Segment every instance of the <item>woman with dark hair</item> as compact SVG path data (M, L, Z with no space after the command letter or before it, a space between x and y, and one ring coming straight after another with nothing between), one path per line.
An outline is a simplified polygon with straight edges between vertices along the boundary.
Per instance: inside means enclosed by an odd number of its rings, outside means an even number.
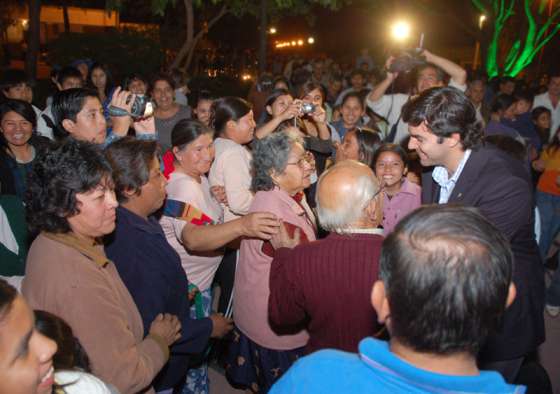
M19 295L16 289L0 278L0 393L50 394L53 388L54 380L53 356L56 351L56 343L43 335L34 328L34 318L33 313L23 296Z
M365 105L360 94L355 92L350 92L344 96L340 109L341 119L338 121L333 123L332 125L340 137L341 140L349 129L362 126L362 118L365 112Z
M279 335L273 331L268 319L269 278L271 263L274 256L274 248L271 243L256 239L244 239L241 243L240 257L235 276L234 300L233 304L235 325L234 340L228 351L226 373L230 381L245 387L253 392L266 393L272 385L291 365L302 354L309 337L304 327L293 327L287 335ZM310 184L311 169L301 138L284 132L276 132L254 143L252 190L256 193L249 212L265 210L273 213L282 219L285 230L291 238L298 232L301 243L314 241L316 237L316 224L313 212L307 204L303 192Z
M33 162L37 156L48 146L49 142L47 138L36 135L36 118L34 110L29 103L19 100L10 99L0 105L0 194L14 194L23 200L26 189L26 176L31 170Z
M216 136L214 142L215 158L210 169L208 179L212 187L220 186L224 188L227 204L221 203L224 214L224 222L239 218L248 213L254 196L250 188L252 180L251 171L252 154L247 145L253 140L256 126L251 105L246 101L237 97L223 97L213 102L211 122ZM221 289L218 310L229 316L231 311L231 298L236 264L237 264L239 244L232 244L226 252L215 279L219 284Z
M383 195L383 225L385 237L392 232L395 227L401 219L421 205L421 188L416 184L411 182L407 179L408 165L408 156L406 152L400 145L394 144L382 144L376 151L373 157L371 166L383 187L382 191Z
M174 170L170 175L166 187L167 197L164 212L160 222L168 242L180 257L181 264L195 293L194 302L189 311L191 318L203 318L211 316L212 306L212 283L216 272L223 257L223 251L206 252L202 253L190 250L184 245L182 234L188 223L196 226L223 223L223 211L220 205L212 195L207 177L206 176L214 159L213 130L198 121L192 120L180 120L173 129L171 137ZM187 373L186 386L189 392L195 392L195 387L206 393L209 389L207 365L203 364L196 368L191 368Z
M381 144L381 139L375 131L365 128L357 127L347 131L341 144L338 144L336 154L336 161L349 160L356 160L361 162L372 168L373 168L373 158L376 151Z
M303 114L302 118L305 134L325 140L331 140L338 141L336 134L331 137L332 129L329 129L328 123L332 117L332 111L325 102L326 94L325 90L323 86L310 81L309 81L302 85L299 91L299 98L304 103L312 104L315 110L313 112Z
M224 211L224 220L228 221L246 214L253 199L253 194L250 189L251 179L250 165L252 157L251 153L247 146L254 139L255 129L255 123L250 103L238 97L224 97L214 101L212 109L212 123L216 138L214 142L215 152L215 158L209 173L210 184L225 187L228 205L222 204Z
M171 132L176 123L182 119L189 119L191 116L191 111L189 107L181 105L175 102L175 83L169 75L163 74L159 74L152 79L150 90L150 94L156 105L154 113L156 128L157 139L164 152L171 148Z
M289 91L282 89L274 89L265 101L265 115L262 123L256 131L255 134L258 139L263 138L275 131L282 122L298 117L301 112L301 102L298 100L294 100Z
M158 315L146 330L134 301L121 279L114 264L107 257L98 239L114 231L116 201L110 167L99 147L88 143L69 140L46 151L36 161L29 178L26 206L30 228L41 232L30 247L22 291L31 306L57 315L69 324L90 358L93 373L114 386L122 393L145 391L153 393L150 383L168 359L169 347L180 335L181 324L174 315Z
M108 67L106 65L99 63L94 63L90 69L88 80L90 87L96 91L103 105L104 111L108 106L114 89L112 77Z

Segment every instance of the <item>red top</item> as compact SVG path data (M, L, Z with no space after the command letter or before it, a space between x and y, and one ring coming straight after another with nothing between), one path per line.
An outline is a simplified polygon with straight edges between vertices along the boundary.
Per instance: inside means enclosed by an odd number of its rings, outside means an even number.
M357 352L359 341L365 337L374 335L380 329L375 312L371 304L371 293L373 285L378 278L379 260L383 236L375 234L352 234L346 235L330 234L327 238L298 246L292 250L284 248L277 250L271 268L269 280L270 294L268 307L270 325L278 333L307 319L307 327L310 337L306 347L307 353L326 348L333 348L351 352Z

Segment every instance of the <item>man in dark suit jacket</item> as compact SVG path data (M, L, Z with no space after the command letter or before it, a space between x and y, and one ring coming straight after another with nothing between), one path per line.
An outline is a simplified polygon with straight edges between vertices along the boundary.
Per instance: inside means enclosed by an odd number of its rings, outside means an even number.
M476 113L473 105L464 94L453 88L434 88L423 93L403 108L403 120L409 123L410 142L408 148L416 150L423 166L430 167L423 177L422 203L426 204L435 203L444 204L449 203L476 207L491 221L495 224L508 239L514 254L514 264L513 281L517 289L516 299L506 312L500 333L490 338L479 355L480 369L494 369L501 373L509 383L514 380L525 356L536 349L544 340L544 273L534 234L534 217L532 189L528 172L520 161L494 148L484 145L482 126L476 119Z

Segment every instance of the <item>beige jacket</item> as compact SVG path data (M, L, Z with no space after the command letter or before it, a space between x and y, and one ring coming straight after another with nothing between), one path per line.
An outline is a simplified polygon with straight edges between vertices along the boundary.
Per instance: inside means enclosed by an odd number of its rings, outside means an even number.
M168 348L157 338L150 336L144 337L142 320L134 301L119 276L114 264L106 258L102 245L95 245L79 240L71 234L59 234L41 233L33 243L29 251L22 291L32 308L48 311L62 318L72 327L74 334L79 340L90 358L93 373L104 381L114 385L122 393L155 392L150 386L153 379L168 359Z

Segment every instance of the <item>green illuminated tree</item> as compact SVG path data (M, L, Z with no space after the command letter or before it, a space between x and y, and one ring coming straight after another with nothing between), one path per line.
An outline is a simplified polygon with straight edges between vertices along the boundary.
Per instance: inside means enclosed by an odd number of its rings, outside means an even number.
M486 70L489 77L494 77L500 75L515 76L532 63L535 57L539 52L560 30L560 7L556 6L554 11L552 0L471 0L475 7L486 16L492 32L486 55ZM500 57L500 47L505 43L504 34L507 29L511 29L517 33L507 50Z

